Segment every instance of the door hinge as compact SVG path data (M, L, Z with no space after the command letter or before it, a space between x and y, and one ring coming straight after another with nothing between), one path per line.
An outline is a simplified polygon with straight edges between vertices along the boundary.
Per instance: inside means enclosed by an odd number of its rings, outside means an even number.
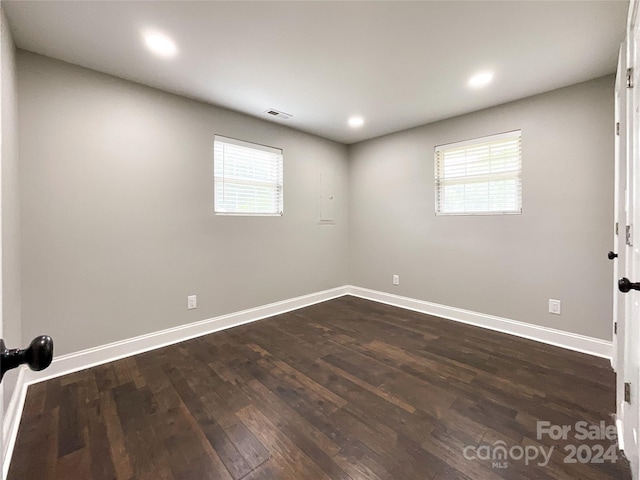
M625 382L624 387L624 398L625 402L630 403L631 403L631 383L627 382Z
M618 235L619 233L619 224L617 221L615 224L615 235Z
M632 227L631 225L627 225L626 228L626 245L629 246L633 246L632 239Z
M617 322L614 322L614 334L617 334Z
M616 124L615 131L617 136L620 136L620 122L616 122Z
M632 88L634 87L633 82L633 68L627 68L627 73L626 77L627 83L627 88Z

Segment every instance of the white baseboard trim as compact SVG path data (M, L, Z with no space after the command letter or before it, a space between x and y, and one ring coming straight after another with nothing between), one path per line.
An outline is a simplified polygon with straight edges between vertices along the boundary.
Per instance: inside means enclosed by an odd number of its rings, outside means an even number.
M33 372L28 369L26 382L30 384L46 380L130 356L177 343L201 336L295 310L348 294L348 288L343 286L281 301L192 323L155 332L60 356L54 359L50 367L42 372Z
M34 372L23 366L20 371L15 389L4 418L3 429L4 446L2 479L6 478L29 385L169 345L305 307L346 295L350 295L398 307L526 338L576 351L607 358L612 356L612 342L499 317L354 286L346 285L335 288L200 321L56 357L49 368L42 372Z
M613 342L540 326L514 320L443 305L354 286L348 286L348 294L358 297L456 321L493 330L592 355L611 359L613 352Z
M616 423L617 436L618 446L619 450L624 451L625 449L623 430L623 424L621 420L617 419L615 423Z
M34 372L23 366L21 371L3 423L3 434L5 449L3 457L3 480L5 480L14 447L27 391L29 385L127 357L187 340L294 310L346 295L348 290L347 285L266 305L208 319L88 349L56 357L48 368L41 372Z
M3 442L2 442L4 450L2 453L2 479L5 480L8 474L9 466L10 461L17 435L24 405L28 386L25 382L25 372L29 369L23 365L19 369L17 378L13 393L6 410L4 416L2 428Z

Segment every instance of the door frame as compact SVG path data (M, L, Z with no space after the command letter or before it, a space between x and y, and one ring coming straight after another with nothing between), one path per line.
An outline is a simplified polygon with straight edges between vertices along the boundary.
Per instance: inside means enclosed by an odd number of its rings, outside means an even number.
M627 277L634 282L640 281L640 236L634 230L640 229L640 78L637 67L640 63L640 29L638 13L638 0L631 0L627 21L626 42L622 44L616 80L615 97L615 121L620 123L620 135L615 137L615 192L614 205L615 219L618 223L618 235L614 237L614 246L618 248L619 257L614 263L614 278ZM640 369L640 292L634 290L622 295L618 293L616 280L613 302L614 322L617 322L617 334L613 336L614 353L612 363L616 372L616 424L618 428L618 443L630 463L634 480L640 478L640 451L638 439L640 432L640 404L639 400ZM631 395L627 400L627 384Z

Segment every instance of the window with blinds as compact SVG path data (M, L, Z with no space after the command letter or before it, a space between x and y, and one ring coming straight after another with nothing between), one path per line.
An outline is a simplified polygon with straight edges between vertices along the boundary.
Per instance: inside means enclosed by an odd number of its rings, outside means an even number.
M214 139L214 209L216 214L254 215L283 215L283 157L282 150L216 135Z
M522 212L521 145L521 130L435 147L435 203L436 215L517 214Z

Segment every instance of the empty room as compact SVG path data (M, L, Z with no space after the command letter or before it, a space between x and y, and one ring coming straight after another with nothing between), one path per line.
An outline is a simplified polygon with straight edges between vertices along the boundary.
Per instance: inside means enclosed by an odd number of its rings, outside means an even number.
M639 479L640 388L640 105L640 20L637 1L2 1L0 53L0 366L1 480L47 479L258 480L382 480Z

